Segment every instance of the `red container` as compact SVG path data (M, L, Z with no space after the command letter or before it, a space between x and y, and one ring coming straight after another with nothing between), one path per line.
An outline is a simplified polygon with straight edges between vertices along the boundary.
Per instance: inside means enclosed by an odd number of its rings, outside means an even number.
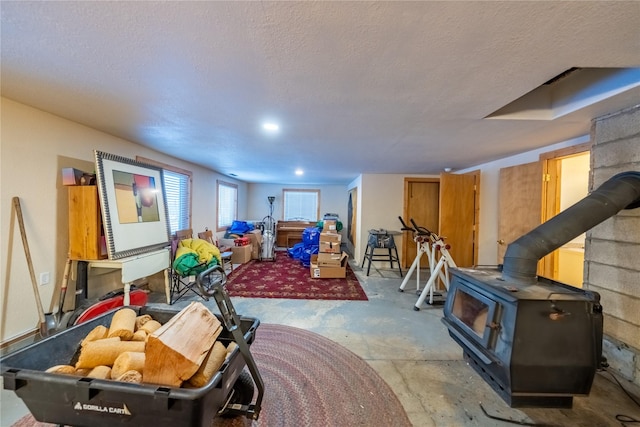
M249 237L242 237L234 240L235 247L236 246L246 246L250 244L250 241Z

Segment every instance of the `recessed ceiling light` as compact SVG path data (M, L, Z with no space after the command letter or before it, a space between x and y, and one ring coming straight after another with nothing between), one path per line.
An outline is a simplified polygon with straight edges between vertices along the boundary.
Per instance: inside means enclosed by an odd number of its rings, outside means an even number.
M262 124L264 130L271 132L275 132L279 131L279 125L276 123L270 122L266 122Z
M296 175L300 176L304 174L303 170L299 169L298 168L295 172Z

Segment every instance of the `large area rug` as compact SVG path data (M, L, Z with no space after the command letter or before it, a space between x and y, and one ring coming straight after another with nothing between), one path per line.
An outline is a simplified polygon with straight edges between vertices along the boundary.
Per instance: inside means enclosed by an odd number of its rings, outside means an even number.
M300 261L289 257L286 252L277 251L275 261L263 261L253 260L240 266L230 274L226 289L231 297L272 298L335 300L367 300L367 297L351 267L347 265L345 278L325 279L317 279L311 278L309 268L301 265Z
M391 389L377 373L363 360L349 350L320 335L297 328L280 325L262 324L257 328L256 339L250 348L265 384L265 391L262 410L258 421L250 421L243 417L225 420L216 418L212 425L223 427L247 426L258 427L321 427L380 426L409 427L411 424L401 404ZM29 414L20 420L12 427L36 427L53 425L37 422Z

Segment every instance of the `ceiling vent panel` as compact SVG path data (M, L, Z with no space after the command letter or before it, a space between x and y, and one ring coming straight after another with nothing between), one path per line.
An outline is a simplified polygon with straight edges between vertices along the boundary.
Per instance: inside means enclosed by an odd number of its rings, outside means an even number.
M553 120L579 110L640 86L640 68L580 68L574 67L561 73L530 92L494 112L485 118L489 119L522 120Z

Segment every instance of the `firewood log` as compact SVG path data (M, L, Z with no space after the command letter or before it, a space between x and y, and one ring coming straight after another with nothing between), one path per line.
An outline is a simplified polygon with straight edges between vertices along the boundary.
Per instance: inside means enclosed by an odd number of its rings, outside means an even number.
M148 334L145 330L141 329L138 329L133 335L131 341L146 341Z
M131 370L124 373L115 379L118 381L133 383L141 383L142 381L142 375L139 371Z
M107 338L109 330L106 326L102 325L98 325L91 331L89 333L81 343L81 346L88 342L97 340Z
M136 313L133 309L127 308L122 308L114 313L109 329L108 337L113 337L117 336L126 341L131 340L135 329Z
M222 326L219 320L200 302L193 302L148 337L145 352L145 364L143 372L143 382L147 383L165 385L173 387L180 387L182 383L192 377L197 371L222 330Z
M118 356L114 362L112 367L111 378L117 378L126 372L132 370L142 372L144 368L145 360L145 353L141 352L124 352Z
M140 330L147 332L147 334L151 334L161 327L162 326L158 321L154 320L150 320L140 327Z
M112 366L117 357L122 353L128 351L141 352L145 352L145 342L133 341L124 341L105 339L104 340L92 341L85 344L82 348L76 365L76 369L85 368L93 368L100 365Z
M189 380L189 384L195 387L202 387L206 385L221 367L225 360L227 352L226 347L221 342L216 341L198 370Z
M88 373L87 377L91 378L102 379L110 379L111 375L111 367L103 365L100 365L95 367Z
M151 320L153 320L151 316L147 314L143 315L141 315L136 317L135 324L135 328L136 330L146 323Z

